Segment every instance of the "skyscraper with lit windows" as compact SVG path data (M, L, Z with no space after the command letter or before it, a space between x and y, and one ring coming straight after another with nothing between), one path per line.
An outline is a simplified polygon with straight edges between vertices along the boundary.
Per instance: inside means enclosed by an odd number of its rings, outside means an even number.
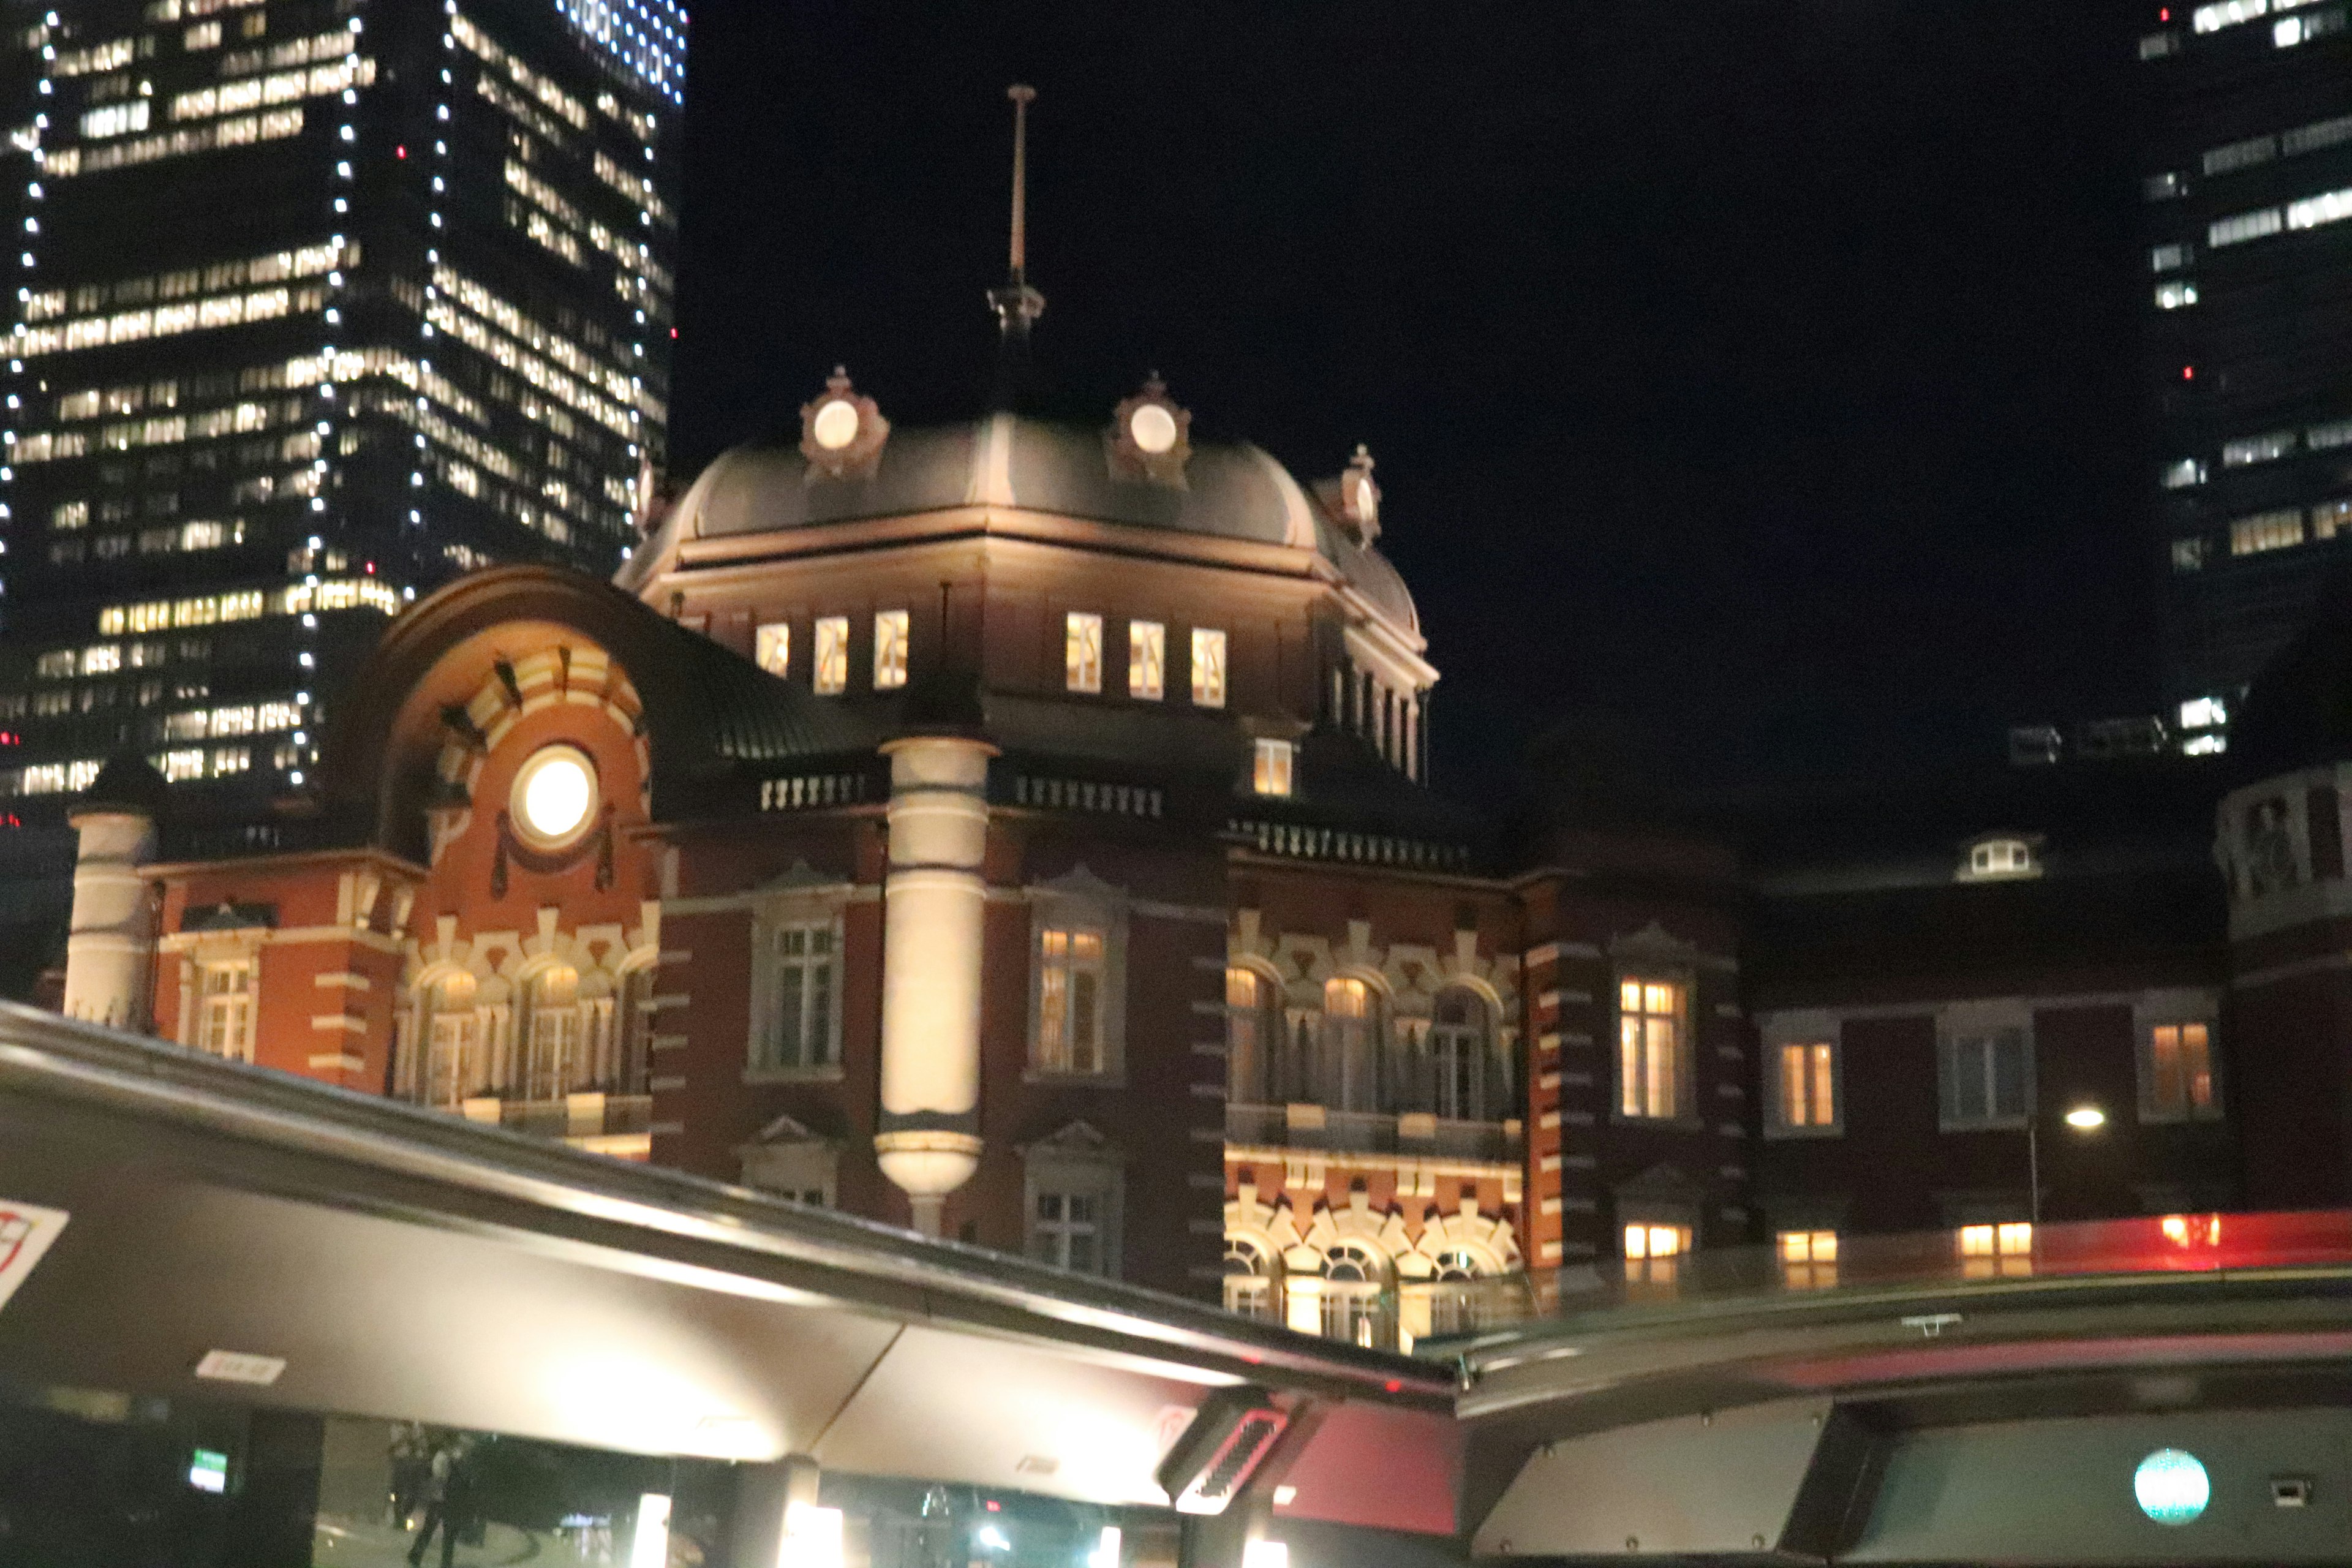
M688 17L677 0L58 0L11 4L5 70L20 241L5 384L5 451L0 479L0 807L24 820L85 784L107 756L132 750L233 816L304 781L324 709L390 613L449 575L488 561L539 560L610 573L631 541L639 475L663 460L677 229L674 186Z
M2191 750L2220 750L2228 709L2255 674L2310 618L2324 580L2352 556L2352 33L2343 0L2221 0L2158 8L2154 1L2138 51L2157 113L2147 170L2148 363L2160 446L2150 479L2168 577L2163 675Z

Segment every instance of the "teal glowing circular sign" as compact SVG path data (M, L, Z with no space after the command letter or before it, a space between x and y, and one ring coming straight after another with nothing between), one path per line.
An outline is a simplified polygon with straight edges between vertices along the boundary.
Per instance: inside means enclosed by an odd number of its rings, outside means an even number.
M2133 1483L2135 1496L2141 1511L2159 1525L2179 1526L2193 1522L2206 1510L2210 1496L2210 1484L2205 1467L2192 1455L2179 1449L2163 1448L2147 1455L2137 1467Z

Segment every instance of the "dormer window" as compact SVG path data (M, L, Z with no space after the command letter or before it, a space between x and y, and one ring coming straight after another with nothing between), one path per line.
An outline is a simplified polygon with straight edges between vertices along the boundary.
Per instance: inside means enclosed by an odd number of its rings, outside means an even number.
M1958 881L1977 881L2029 879L2042 876L2042 869L2037 851L2038 838L2013 835L1996 835L1975 839L1965 847L1958 874Z

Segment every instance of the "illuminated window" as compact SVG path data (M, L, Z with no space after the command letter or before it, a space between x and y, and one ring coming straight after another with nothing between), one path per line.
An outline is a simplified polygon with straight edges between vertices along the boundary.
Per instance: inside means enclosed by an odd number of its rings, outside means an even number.
M758 626L755 633L755 661L761 668L781 678L789 673L791 628L787 623L771 623Z
M2208 247L2218 248L2276 234L2285 226L2284 214L2280 208L2273 206L2232 216L2210 223L2208 227Z
M1255 794L1287 797L1293 791L1294 746L1289 741L1262 738L1255 741L1253 787Z
M1685 1070L1685 985L1654 978L1626 977L1620 982L1619 1115L1629 1118L1672 1120L1682 1115L1682 1079Z
M2031 1110L2033 1056L2031 1037L2025 1026L1969 1027L1947 1035L1940 1043L1940 1121L1946 1131L2021 1125Z
M426 1053L421 1089L425 1104L446 1110L457 1110L464 1100L486 1093L489 1087L488 1054L483 1051L481 1016L475 1004L476 982L471 974L456 973L426 990Z
M1229 1102L1244 1104L1279 1103L1275 1076L1276 1048L1283 1038L1283 1022L1279 1009L1279 989L1276 983L1253 969L1236 965L1226 970L1226 1046Z
M2193 279L2171 279L2158 283L2154 289L2154 301L2158 309L2168 310L2193 306L2199 301L2199 291Z
M1044 1072L1091 1075L1104 1072L1105 933L1099 930L1048 928L1040 930L1033 1066Z
M1831 1230L1784 1230L1776 1234L1776 1247L1785 1285L1800 1289L1826 1288L1837 1284L1838 1234Z
M527 1049L525 1098L538 1102L557 1100L581 1087L587 1080L583 1048L583 1010L579 1004L579 978L576 971L563 965L544 969L530 982L528 991L528 1017L523 1035Z
M1959 881L2000 880L2038 877L2042 872L2031 839L2010 837L1997 837L1979 840L1969 846L1958 873Z
M198 1000L195 1047L208 1054L232 1060L252 1062L254 1051L255 964L251 958L200 963L196 968Z
M828 920L782 924L772 929L767 994L769 1004L761 1027L754 1037L751 1067L754 1070L826 1068L838 1062L838 942L835 921Z
M1500 1121L1515 1113L1509 1103L1509 1089L1502 1058L1495 1049L1488 1008L1477 993L1458 984L1443 991L1434 1003L1427 1040L1429 1066L1433 1078L1434 1098L1426 1108L1441 1118L1469 1121Z
M875 618L874 662L874 684L877 690L904 687L908 679L908 611L902 609L877 612Z
M2211 1026L2203 1020L2158 1023L2148 1028L2142 1081L2141 1109L2143 1121L2169 1121L2212 1119L2220 1114L2211 1047Z
M1622 1231L1627 1279L1635 1283L1669 1284L1675 1282L1680 1258L1692 1250L1692 1229L1686 1225L1627 1222Z
M77 668L77 655L72 649L61 649L42 654L36 659L36 676L41 679L69 678L75 674Z
M1779 1125L1787 1130L1830 1130L1839 1126L1835 1086L1836 1051L1832 1042L1819 1041L1780 1045L1778 1055Z
M1136 698L1157 700L1164 696L1165 626L1160 623L1135 621L1129 623L1129 695Z
M2299 442L2298 432L2291 429L2234 438L2224 443L2221 449L2221 461L2225 468L2246 466L2274 460L2296 451Z
M821 617L814 623L814 647L813 669L814 689L820 694L838 694L845 689L848 664L849 622L845 616Z
M92 646L82 650L79 662L80 673L86 676L117 671L122 668L121 645L111 643Z
M2313 537L2321 540L2332 539L2340 533L2352 533L2352 500L2340 500L2320 504L2311 509L2310 517Z
M1226 634L1221 630L1195 627L1191 634L1191 666L1192 702L1201 707L1223 708L1226 701Z
M1101 691L1103 618L1097 614L1072 612L1066 616L1066 689L1075 692L1096 693Z
M1227 1311L1253 1319L1271 1321L1276 1319L1275 1305L1276 1267L1263 1247L1247 1238L1228 1235L1225 1241L1223 1278L1223 1306Z
M1317 1099L1330 1108L1345 1110L1378 1110L1378 1041L1381 1035L1377 995L1365 980L1341 975L1325 983L1320 1058L1313 1086Z
M1382 1292L1390 1276L1386 1261L1370 1248L1354 1242L1336 1242L1328 1249L1323 1268L1318 1330L1322 1336L1370 1348L1381 1344L1384 1335Z
M2300 545L2305 542L2304 514L2299 508L2286 508L2256 514L2234 521L2231 526L2231 552L2239 556Z
M2023 1222L1965 1225L1958 1230L1958 1248L1965 1278L2019 1277L2031 1275L2034 1226Z

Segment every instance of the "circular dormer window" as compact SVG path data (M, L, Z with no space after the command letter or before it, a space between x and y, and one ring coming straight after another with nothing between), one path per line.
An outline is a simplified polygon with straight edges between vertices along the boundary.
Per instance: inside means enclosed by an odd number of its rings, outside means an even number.
M580 840L592 824L597 808L599 790L593 763L584 752L571 744L558 743L544 746L527 759L517 773L511 794L510 816L520 836L534 848L562 849Z
M1178 439L1179 430L1175 417L1165 405L1155 402L1143 402L1134 408L1129 422L1129 433L1138 449L1150 456L1162 456L1172 450Z
M857 437L861 422L857 407L848 397L835 397L826 402L815 411L810 425L810 433L818 447L827 451L840 451L849 447Z

